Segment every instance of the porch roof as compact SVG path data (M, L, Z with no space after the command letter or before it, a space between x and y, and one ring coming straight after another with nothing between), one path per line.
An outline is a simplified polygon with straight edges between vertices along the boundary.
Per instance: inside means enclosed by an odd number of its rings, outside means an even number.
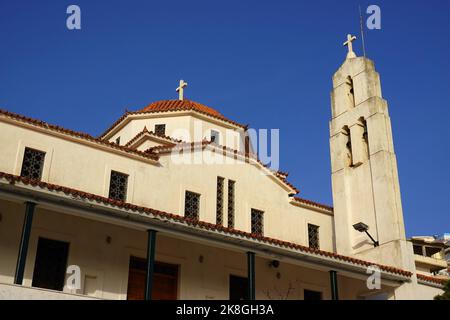
M177 214L169 213L150 208L119 201L82 191L62 186L34 180L6 173L0 171L0 191L6 194L20 195L28 197L30 201L46 203L50 201L59 205L66 202L73 206L90 210L97 208L112 219L114 216L141 224L142 229L154 227L158 230L184 232L222 242L227 241L231 244L236 245L248 250L255 248L262 252L270 252L290 258L299 259L311 263L341 269L347 272L353 272L365 275L368 266L377 266L382 271L382 275L388 279L398 281L410 281L412 273L404 270L326 251L311 248L290 242L258 235L202 221L193 220Z

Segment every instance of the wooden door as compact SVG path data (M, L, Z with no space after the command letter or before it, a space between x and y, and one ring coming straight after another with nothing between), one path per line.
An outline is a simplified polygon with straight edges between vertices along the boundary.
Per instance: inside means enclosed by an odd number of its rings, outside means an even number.
M155 264L153 281L152 298L154 300L177 300L178 271L178 265L167 264L167 263L156 262ZM130 257L130 264L128 282L127 300L144 300L144 295L146 276L146 260L141 258L134 257Z

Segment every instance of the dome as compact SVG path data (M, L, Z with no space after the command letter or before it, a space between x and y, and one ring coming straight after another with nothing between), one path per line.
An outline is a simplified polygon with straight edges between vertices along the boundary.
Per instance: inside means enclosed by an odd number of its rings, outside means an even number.
M239 126L245 127L225 117L221 113L214 109L205 105L186 99L183 100L163 100L154 102L150 104L137 112L140 113L163 112L180 111L193 110L203 114L217 118L224 121L232 123Z

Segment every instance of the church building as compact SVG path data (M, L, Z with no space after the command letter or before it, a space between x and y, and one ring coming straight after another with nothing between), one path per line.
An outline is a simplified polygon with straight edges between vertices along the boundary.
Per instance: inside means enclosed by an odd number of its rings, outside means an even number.
M436 276L434 271L448 267L444 259L416 254L412 243L406 239L396 158L387 101L382 96L380 78L372 61L364 57L357 57L352 48L355 37L348 36L348 55L332 78L330 136L330 148L333 207L302 198L297 188L288 182L288 174L271 168L258 159L248 126L235 122L213 108L184 98L187 82L179 81L178 99L157 101L137 111L127 111L98 138L1 109L0 115L0 299L191 299L208 300L269 299L311 300L330 299L431 299L441 293L446 278Z

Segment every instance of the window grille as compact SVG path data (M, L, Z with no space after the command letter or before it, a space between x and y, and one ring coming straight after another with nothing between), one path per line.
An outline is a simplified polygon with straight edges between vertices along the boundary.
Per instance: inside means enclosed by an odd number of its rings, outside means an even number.
M117 200L125 202L126 200L127 189L128 175L119 172L113 171L111 171L109 197L111 199Z
M217 177L217 193L216 202L217 200L216 207L216 224L219 225L223 225L223 211L224 187L224 178L220 177Z
M21 172L21 176L24 177L36 180L41 180L44 163L45 156L45 152L29 148L25 148Z
M252 234L261 235L261 237L264 233L264 231L263 218L264 212L259 210L253 209L251 209L251 232Z
M195 192L186 191L185 198L185 217L188 218L195 220L198 220L199 218L200 195L201 194L193 193Z
M314 249L318 249L320 248L319 241L319 226L314 225L312 224L308 224L308 233L309 247Z
M235 206L235 181L229 180L228 183L228 228L234 228L234 224Z
M165 131L166 127L165 124L158 124L156 125L155 126L155 134L158 135L163 136L165 135Z

